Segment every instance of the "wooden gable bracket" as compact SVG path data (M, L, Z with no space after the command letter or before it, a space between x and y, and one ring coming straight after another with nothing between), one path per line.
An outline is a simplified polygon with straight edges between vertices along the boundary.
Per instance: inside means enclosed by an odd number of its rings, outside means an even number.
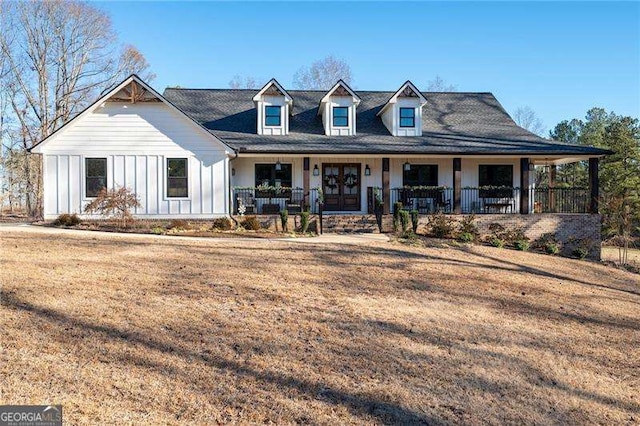
M276 85L277 84L271 84L263 93L263 95L270 96L284 96L284 94L280 91Z
M106 101L111 102L129 102L133 104L140 102L160 102L160 99L159 99L150 93L143 87L135 81L131 81L131 83L124 87L117 93L115 94Z
M332 94L334 96L352 96L351 93L343 86L341 85L337 87Z
M412 97L416 98L419 97L412 88L407 85L404 89L398 96L399 97Z

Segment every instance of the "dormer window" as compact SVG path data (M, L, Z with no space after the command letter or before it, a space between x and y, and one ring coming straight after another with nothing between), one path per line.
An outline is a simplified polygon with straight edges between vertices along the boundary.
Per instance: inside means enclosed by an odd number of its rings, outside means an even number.
M333 127L348 127L349 125L348 115L349 115L349 107L333 107Z
M411 128L415 127L415 108L404 108L400 107L400 127L405 128Z
M274 126L278 127L281 126L281 106L265 106L265 126Z
M426 99L418 89L408 80L391 97L377 114L381 119L385 126L393 136L422 136L422 107L427 103Z
M356 135L356 109L361 101L358 95L343 81L339 80L322 98L317 112L321 116L326 136L352 136Z
M289 118L292 113L293 103L293 99L275 79L271 79L253 98L256 107L257 127L257 134L262 135L280 136L289 134Z

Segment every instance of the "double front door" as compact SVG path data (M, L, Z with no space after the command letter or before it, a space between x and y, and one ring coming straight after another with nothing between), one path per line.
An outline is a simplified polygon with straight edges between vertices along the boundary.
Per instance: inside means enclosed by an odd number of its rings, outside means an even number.
M361 185L360 164L343 163L339 164L334 163L330 164L323 164L323 176L324 210L329 211L359 211L361 208Z

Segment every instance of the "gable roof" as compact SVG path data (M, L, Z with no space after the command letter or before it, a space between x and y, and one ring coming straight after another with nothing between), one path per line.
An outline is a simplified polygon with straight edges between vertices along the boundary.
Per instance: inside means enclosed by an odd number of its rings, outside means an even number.
M413 137L393 137L377 115L395 92L373 91L357 91L362 103L356 108L358 133L354 136L325 136L321 117L317 115L318 105L327 92L308 90L290 90L290 94L295 101L291 113L289 134L285 136L256 135L256 111L252 98L255 91L239 89L185 89L169 88L164 91L165 97L227 143L241 152L254 153L289 153L312 154L324 153L347 154L409 154L464 155L606 155L609 151L587 146L567 144L542 138L518 126L491 93L437 92L419 92L430 101L422 109L423 135Z
M328 102L330 97L338 90L342 89L339 95L335 96L344 96L343 93L347 93L349 97L350 95L355 101L356 105L361 102L361 98L349 87L347 83L340 79L326 94L320 101L320 104Z
M380 116L389 106L397 102L398 97L413 97L418 98L422 107L427 101L423 94L421 93L411 81L407 80L406 82L402 84L400 88L394 93L376 115Z
M279 83L275 78L270 79L259 91L253 98L253 101L256 102L260 100L263 95L271 95L271 93L266 93L271 89L275 87L277 94L284 96L287 103L292 103L293 101L292 97L289 94Z
M135 74L129 76L111 90L91 104L78 114L28 150L29 152L40 153L43 146L58 138L83 117L92 113L104 102L115 96L119 102L124 100L123 96L131 96L132 103L134 99L145 100L149 100L154 98L163 103L179 114L184 117L195 126L207 134L211 136L214 141L224 146L228 153L236 151L199 122L156 91ZM141 86L143 91L136 94L136 84ZM133 87L128 89L129 84Z

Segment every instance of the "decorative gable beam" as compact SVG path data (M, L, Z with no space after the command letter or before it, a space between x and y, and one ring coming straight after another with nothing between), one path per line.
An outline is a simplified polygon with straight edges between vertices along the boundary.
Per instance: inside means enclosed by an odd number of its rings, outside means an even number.
M352 97L357 106L361 101L360 97L342 80L339 80L325 95L320 102L321 106L324 103L328 102L330 97L333 96Z
M381 116L385 112L388 107L397 102L398 98L412 98L420 101L421 106L425 105L427 101L426 99L411 81L407 80L391 97L385 104L381 110L377 114L377 116Z
M262 100L263 96L284 96L287 103L291 105L293 104L293 99L283 87L279 84L275 78L273 78L263 86L253 98L253 102L258 102Z
M139 102L163 102L159 98L151 93L143 86L138 83L133 79L129 84L124 87L108 98L107 97L106 102L129 102L133 104Z

